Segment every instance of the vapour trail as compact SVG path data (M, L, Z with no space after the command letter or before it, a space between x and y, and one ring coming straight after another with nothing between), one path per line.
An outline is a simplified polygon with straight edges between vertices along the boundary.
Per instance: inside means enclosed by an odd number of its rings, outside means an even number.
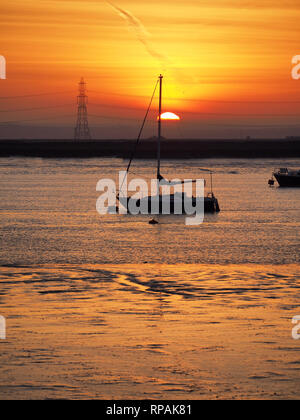
M167 57L156 50L152 47L149 41L150 36L151 36L139 19L136 18L133 14L128 11L121 8L113 4L107 0L107 2L114 11L127 22L128 26L133 30L137 38L144 46L146 50L151 56L159 61L161 65L165 66L169 61Z

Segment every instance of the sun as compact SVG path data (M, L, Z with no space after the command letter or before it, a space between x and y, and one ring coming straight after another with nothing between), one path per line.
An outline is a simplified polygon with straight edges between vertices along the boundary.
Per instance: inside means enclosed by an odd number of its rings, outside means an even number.
M177 115L171 112L166 112L162 114L161 115L161 120L180 120L180 117Z

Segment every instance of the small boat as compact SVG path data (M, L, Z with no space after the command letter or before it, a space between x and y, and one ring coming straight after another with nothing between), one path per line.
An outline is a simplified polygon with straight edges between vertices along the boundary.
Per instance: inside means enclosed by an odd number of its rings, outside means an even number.
M273 178L273 176L270 180L269 178L268 184L270 187L274 186L275 182Z
M153 219L152 218L149 222L149 224L154 225L159 224L159 222L157 220Z
M156 91L157 85L159 85L159 100L158 119L157 154L157 180L165 185L177 185L166 180L161 174L160 168L161 164L161 142L163 139L162 134L162 90L163 76L160 75L157 82L147 111L132 154L125 174L128 174L137 146L140 140L143 129ZM141 201L145 202L150 214L162 214L165 207L164 204L169 201L170 205L170 214L175 214L176 212L178 202L182 204L182 209L184 209L185 193L177 192L168 196L162 195L159 190L158 199L157 212L152 212L152 208L153 196L144 197L140 199L135 199L136 206L140 207ZM204 213L216 213L220 212L219 204L217 199L214 195L212 187L212 172L205 169L204 171L210 172L211 180L211 186L210 191L204 198ZM120 190L117 196L118 200L128 211L130 214L129 207L129 201L134 199L130 197L122 197L122 184ZM196 207L197 197L191 197L193 207ZM193 183L197 181L193 180L189 181Z
M281 168L278 170L273 172L273 175L277 181L280 187L300 187L300 170L290 170L287 168Z

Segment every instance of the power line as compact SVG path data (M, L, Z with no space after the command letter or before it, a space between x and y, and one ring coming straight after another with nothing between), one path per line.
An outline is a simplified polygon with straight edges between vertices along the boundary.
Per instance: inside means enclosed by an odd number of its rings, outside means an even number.
M53 119L67 118L71 117L74 118L74 114L67 114L63 115L60 115L48 117L44 117L28 119L16 120L11 120L3 122L0 122L1 126L5 125L18 124L25 122L36 121L41 121ZM105 116L101 115L97 115L89 114L90 117L112 120L121 120L136 121L136 118L123 118L118 116L114 117Z
M0 122L0 126L7 125L16 124L20 124L25 122L36 121L42 121L54 119L65 118L70 117L74 117L73 113L69 115L63 115L48 117L36 118L32 119L28 119L18 120L12 121Z
M289 101L281 100L226 100L193 98L179 98L169 97L165 96L165 101L179 101L203 103L210 103L233 104L300 104L300 100ZM97 95L110 96L130 97L133 98L148 98L144 95L136 95L124 94L112 93L102 92L91 90L88 92L99 94Z
M201 116L225 117L248 118L257 117L276 118L280 117L291 118L298 118L300 114L281 114L259 113L248 113L240 114L236 113L184 111L181 114ZM168 100L181 101L188 101L200 103L238 104L299 104L300 101L242 101L194 99L183 98L185 99L168 98ZM87 120L86 97L86 88L83 93L80 91L78 98L78 116L77 125L78 121L84 129L86 137L90 137ZM299 127L300 124L252 124L248 122L245 124L227 124L222 122L217 125L225 127L252 127L254 128ZM44 121L53 119L57 119L73 117L73 115L58 115L56 116L44 117L7 121L0 123L1 126L15 124L19 124L32 121ZM73 106L73 104L61 104L59 105L34 107L5 110L0 110L0 113L20 112L35 111ZM0 97L0 100L37 97L70 93L74 91L58 91L56 92L47 92L28 95L24 95ZM142 108L122 106L123 105L112 105L95 103L88 104L93 107L123 109L130 111L143 111ZM136 118L90 114L90 117L106 120L136 121ZM129 95L123 94L98 92L92 90L91 92L106 96L132 97L141 98L145 98L145 96ZM206 126L215 125L215 123L203 122Z
M145 110L143 108L131 107L119 105L114 105L100 104L94 103L89 102L89 106L101 107L105 108L120 109L124 109L134 111L141 111Z
M115 116L116 117L112 116L105 116L101 115L89 114L89 117L100 118L100 119L117 120L124 120L133 121L137 121L137 118L131 118Z
M298 124L229 124L218 122L218 126L225 127L231 127L264 128L296 128L300 127L300 123ZM28 119L8 121L4 122L0 122L0 126L8 126L14 124L21 124L26 122L37 121L43 121L64 118L72 118L75 116L72 114L61 115L57 116L47 117ZM106 117L98 115L90 115L90 117L112 120L136 121L136 119L113 117ZM210 123L206 122L202 124L205 126L215 126L216 123Z
M211 99L181 98L170 98L166 97L165 100L174 101L179 101L203 103L209 103L232 104L272 104L276 105L287 104L300 104L300 100L291 101L279 100L226 100ZM73 93L73 91L60 91L56 92L40 93L28 95L6 96L1 96L0 100L6 100L22 98L27 98L45 96L62 94L69 93ZM147 98L147 96L139 95L121 94L115 93L111 93L88 90L88 92L95 93L99 95L108 96L130 97L133 98Z
M69 93L75 93L72 91L62 91L58 92L40 93L28 95L9 96L5 96L0 97L0 100L14 99L23 98L27 98L44 96L55 95Z
M285 117L298 118L300 113L292 114L281 114L259 113L245 113L241 114L237 113L210 112L185 111L184 110L183 114L189 114L205 116L216 116L216 117L220 116L243 117L268 117L272 118L281 117ZM68 106L72 106L75 104L60 104L60 105L40 107L27 108L4 110L0 110L0 113L21 112L25 112L30 111L51 109L67 107ZM94 103L89 103L89 106L93 106L103 108L121 109L133 111L143 111L143 108L137 108L115 105L98 104ZM112 119L119 118L131 120L132 118L117 117L99 116L96 115L96 117L102 117L107 119L111 118Z
M32 111L35 110L53 109L55 108L68 106L72 106L75 104L63 104L59 105L51 106L41 107L27 108L19 109L1 110L0 109L0 113L18 112Z

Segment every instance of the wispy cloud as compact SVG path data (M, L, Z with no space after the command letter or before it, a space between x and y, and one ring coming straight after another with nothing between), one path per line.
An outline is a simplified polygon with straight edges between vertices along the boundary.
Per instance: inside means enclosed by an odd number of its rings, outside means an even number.
M144 46L146 50L151 56L159 61L162 66L165 66L169 61L169 59L154 48L149 40L151 35L139 19L135 17L132 13L127 10L123 9L107 0L107 2L112 9L121 17L127 22L128 26L135 34L137 38Z

